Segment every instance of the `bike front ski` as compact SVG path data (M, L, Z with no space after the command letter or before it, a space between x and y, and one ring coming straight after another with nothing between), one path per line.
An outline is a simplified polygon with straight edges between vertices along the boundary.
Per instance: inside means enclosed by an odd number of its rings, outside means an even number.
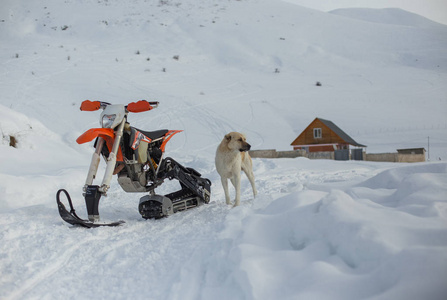
M80 218L76 213L74 208L70 197L68 193L65 189L60 189L56 195L56 199L60 216L66 222L70 224L75 226L79 226L87 228L92 228L106 226L112 227L121 225L121 224L125 223L123 220L109 223L94 222ZM70 211L67 210L65 206L60 200L60 194L63 192L66 196L70 207Z

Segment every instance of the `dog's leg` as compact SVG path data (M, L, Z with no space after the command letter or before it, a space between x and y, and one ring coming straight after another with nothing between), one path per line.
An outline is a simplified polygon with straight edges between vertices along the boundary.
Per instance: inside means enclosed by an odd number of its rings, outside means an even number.
M235 189L236 193L235 202L234 206L236 206L240 205L241 191L241 175L239 171L238 173L234 174L233 178L232 179L232 183Z
M256 190L254 175L252 171L250 170L251 171L244 170L245 173L250 182L253 192L254 197L256 197L257 193L257 188Z
M256 197L257 194L257 190L255 184L255 180L253 172L252 164L252 160L250 156L246 156L242 164L242 169L246 175L249 180L252 187L254 197Z
M231 204L230 200L228 184L228 179L226 178L221 177L221 182L224 190L226 203L227 205Z

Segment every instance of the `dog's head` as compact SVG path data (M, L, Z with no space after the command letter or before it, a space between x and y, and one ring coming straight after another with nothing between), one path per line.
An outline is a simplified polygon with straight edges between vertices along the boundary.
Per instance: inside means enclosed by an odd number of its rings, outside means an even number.
M226 134L224 138L225 143L226 141L227 147L231 150L236 150L242 152L244 152L250 150L251 146L251 145L246 142L246 138L243 134L236 132L231 132L227 134Z

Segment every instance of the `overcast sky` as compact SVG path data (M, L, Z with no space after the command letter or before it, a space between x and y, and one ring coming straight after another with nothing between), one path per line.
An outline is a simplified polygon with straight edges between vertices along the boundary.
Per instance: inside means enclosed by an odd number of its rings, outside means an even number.
M442 23L447 25L447 0L285 0L288 2L294 3L303 6L324 11L328 11L339 8L355 7L370 8L400 8L423 16L437 22Z

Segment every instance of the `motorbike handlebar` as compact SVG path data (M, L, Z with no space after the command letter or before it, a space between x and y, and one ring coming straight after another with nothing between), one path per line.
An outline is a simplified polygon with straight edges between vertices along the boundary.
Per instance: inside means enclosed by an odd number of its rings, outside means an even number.
M110 103L106 102L94 101L86 100L82 102L80 108L81 111L95 111L100 109L100 108L104 109L107 105L111 105Z
M140 100L140 101L129 103L126 107L127 111L130 112L136 113L141 112L148 111L154 108L158 107L159 102L157 101L151 101L151 102L144 100ZM111 105L110 103L106 102L94 101L86 100L81 103L80 110L83 111L95 111L100 109L105 109L107 105Z
M94 101L86 100L82 102L80 108L81 111L95 111L100 109L101 105L102 104L98 101Z
M148 111L158 106L159 102L149 102L145 100L139 100L141 101L129 103L126 108L128 110L127 111L135 113L141 112Z

